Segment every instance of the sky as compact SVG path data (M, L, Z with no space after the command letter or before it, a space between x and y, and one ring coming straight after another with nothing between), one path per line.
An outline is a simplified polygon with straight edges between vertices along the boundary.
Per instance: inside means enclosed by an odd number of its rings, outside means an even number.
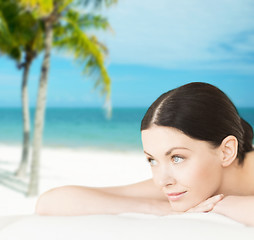
M96 32L97 36L109 48L109 55L105 61L112 83L112 107L147 107L161 94L171 89L193 81L208 82L218 87L228 95L237 107L254 107L254 0L215 0L211 1L195 0L180 0L176 1L170 0L118 0L118 4L108 9L103 9L99 12L107 17L114 31ZM53 51L52 55L47 98L47 107L101 107L104 103L104 98L100 96L98 91L93 88L93 79L83 76L81 66L74 62L70 55ZM22 72L17 69L14 63L6 57L0 55L0 107L21 107L21 96L20 89ZM29 91L30 105L35 107L42 56L39 56L37 60L33 63L29 79Z

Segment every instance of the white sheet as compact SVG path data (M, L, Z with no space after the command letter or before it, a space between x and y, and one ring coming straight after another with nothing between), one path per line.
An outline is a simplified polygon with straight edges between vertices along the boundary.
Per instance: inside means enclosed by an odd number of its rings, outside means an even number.
M178 239L192 239L199 240L210 239L214 240L221 239L240 240L238 239L254 240L254 228L246 226L221 215L213 213L191 213L178 215L164 216L160 216L132 213L126 213L117 215L95 215L83 216L61 217L38 216L36 215L16 216L0 217L0 240L7 240L73 240L123 240L141 240Z

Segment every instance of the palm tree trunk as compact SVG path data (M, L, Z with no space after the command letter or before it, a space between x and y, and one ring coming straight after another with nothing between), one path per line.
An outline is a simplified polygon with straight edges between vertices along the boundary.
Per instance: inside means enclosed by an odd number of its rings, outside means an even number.
M47 86L48 76L50 64L50 53L51 51L53 34L52 23L50 20L45 23L45 52L41 70L41 74L38 93L37 101L37 105L35 115L35 121L34 132L33 145L32 158L30 176L30 180L28 189L27 196L35 196L38 194L39 186L39 180L40 158L40 151L42 140L42 136L44 123L44 119L46 99Z
M27 87L28 79L29 72L32 61L31 57L30 59L28 52L26 55L26 61L24 67L23 77L22 82L22 98L23 126L23 139L22 156L20 164L15 174L16 176L21 177L25 177L27 168L29 152L30 129L30 121L29 104L28 91Z

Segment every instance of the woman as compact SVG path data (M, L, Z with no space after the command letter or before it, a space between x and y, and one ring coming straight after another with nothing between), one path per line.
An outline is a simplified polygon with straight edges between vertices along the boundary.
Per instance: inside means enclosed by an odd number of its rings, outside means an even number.
M77 186L65 186L53 189L41 195L36 205L36 213L43 215L75 215L98 214L116 214L126 212L135 212L160 215L165 215L186 212L213 212L221 214L248 225L254 226L254 153L252 144L253 136L253 131L251 126L239 116L235 107L228 97L220 90L213 85L195 82L181 86L163 94L150 106L141 123L141 133L144 152L151 166L153 178L139 183L124 186L96 188Z

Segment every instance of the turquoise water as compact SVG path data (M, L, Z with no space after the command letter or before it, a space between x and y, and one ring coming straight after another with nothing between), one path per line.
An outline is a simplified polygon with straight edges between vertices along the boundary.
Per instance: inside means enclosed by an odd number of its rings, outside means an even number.
M140 128L140 123L142 118L145 113L146 109L140 108L114 108L111 120L106 119L103 109L93 108L87 108L83 109L79 108L49 108L46 112L46 119L44 129L44 133L43 144L47 146L70 147L84 147L95 148L128 150L129 149L141 149ZM22 114L21 109L12 108L8 109L1 108L0 111L0 143L15 144L19 144L22 140ZM31 121L34 117L34 111L32 108L31 113Z
M113 115L111 120L106 120L103 109L93 108L78 108L74 109L62 108L49 108L46 112L46 120L44 130L44 135L43 144L46 146L69 147L94 148L117 150L138 150L142 148L140 136L140 123L146 111L146 108L117 108L113 109ZM21 109L15 108L0 108L0 143L11 144L20 144L22 140L22 114ZM238 108L240 115L250 123L254 128L254 108ZM31 111L31 120L33 120L34 114L34 108Z

